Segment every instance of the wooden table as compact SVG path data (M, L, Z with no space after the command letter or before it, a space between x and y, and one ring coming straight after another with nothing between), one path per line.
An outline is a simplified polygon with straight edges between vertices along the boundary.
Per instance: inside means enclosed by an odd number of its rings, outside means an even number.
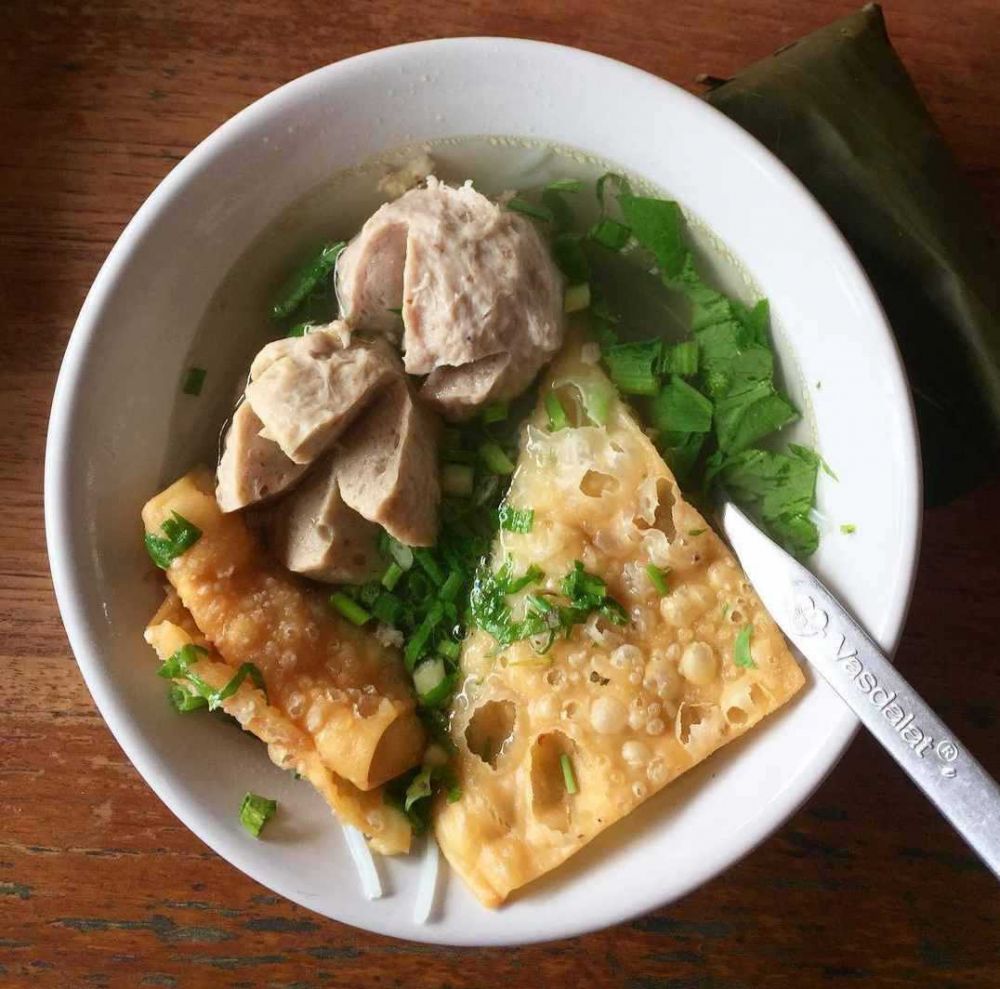
M0 261L0 745L0 986L459 987L585 985L626 989L754 989L766 986L1000 986L1000 889L873 742L861 736L829 779L783 829L729 873L673 906L615 929L574 941L513 950L439 950L373 936L325 920L270 894L211 853L160 804L124 757L92 704L70 653L51 592L43 532L42 459L51 392L68 334L88 286L128 218L173 165L226 118L281 83L322 64L382 45L442 35L507 34L563 42L624 59L690 88L699 71L724 75L852 8L841 0L687 0L649 5L621 0L547 0L306 3L190 0L64 4L9 0L0 13L3 46ZM1000 775L1000 665L995 648L1000 597L1000 484L926 515L921 571L898 663L995 775ZM896 0L887 12L891 33L924 96L993 217L1000 221L1000 7L995 0Z

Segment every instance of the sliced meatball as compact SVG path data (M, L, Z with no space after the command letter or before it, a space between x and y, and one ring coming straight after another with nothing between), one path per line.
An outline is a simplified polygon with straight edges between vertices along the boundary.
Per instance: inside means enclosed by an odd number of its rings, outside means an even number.
M368 235L355 238L342 253L338 260L336 276L337 292L342 308L349 313L351 324L386 336L397 342L403 327L399 312L403 303L403 276L407 237L407 225L402 222L389 222L380 225Z
M511 355L499 354L458 367L444 367L436 369L426 379L420 391L420 398L447 419L458 421L471 417L479 407L493 401L499 401L518 395L523 387L516 387L518 375L511 373Z
M430 413L415 402L405 381L401 380L384 390L344 436L336 451L335 460L341 494L345 502L367 519L377 523L402 543L413 546L429 546L434 544L437 534L440 495L437 451L438 423Z
M216 495L218 503L223 512L236 511L283 493L299 481L306 469L305 465L296 464L284 454L278 444L259 435L264 425L246 402L241 402L234 413L225 437L223 452L218 465Z
M301 337L285 337L266 344L258 353L251 364L249 376L250 381L260 377L270 365L281 359L294 354L302 348ZM351 343L351 332L346 323L340 320L336 320L328 324L312 327L305 336L316 334L327 334L326 338L318 336L314 342L319 350L331 347L348 348Z
M328 456L320 462L303 484L271 510L268 519L268 541L275 556L290 570L323 582L360 584L375 578L383 571L385 565L378 548L379 528L346 505L341 495L332 459Z
M337 278L341 302L351 326L379 330L384 325L385 300L402 299L404 366L410 374L430 374L439 368L462 367L503 353L509 356L512 372L504 385L511 396L524 388L563 342L562 279L538 231L526 217L499 207L467 184L455 189L430 178L425 188L415 189L377 210L342 255ZM400 230L405 229L404 246Z
M297 464L309 464L330 447L381 387L400 377L398 362L382 341L355 341L345 348L337 335L318 330L301 337L275 342L262 350L251 369L251 380L246 389L246 399L264 425L264 436L275 441L288 458Z

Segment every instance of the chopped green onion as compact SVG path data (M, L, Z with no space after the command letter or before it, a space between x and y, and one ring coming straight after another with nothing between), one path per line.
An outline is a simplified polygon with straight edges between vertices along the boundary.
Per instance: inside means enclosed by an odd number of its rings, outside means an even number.
M656 372L661 358L662 344L658 339L641 342L618 344L611 346L604 355L610 377L619 390L627 394L642 395L655 395L659 387L659 379Z
M511 580L506 583L506 593L511 594L515 593L532 583L537 582L543 575L543 571L533 563L521 577Z
M446 494L462 497L466 497L472 494L474 483L474 470L470 465L451 463L446 463L443 467L441 473L441 489Z
M457 570L453 570L441 586L439 593L440 600L448 601L453 601L461 589L464 579L462 573Z
M448 675L444 661L440 658L433 658L423 662L414 670L413 677L414 686L421 703L426 707L438 707L450 696L455 678Z
M425 652L429 639L444 617L444 608L441 602L434 602L421 624L407 643L404 652L404 663L408 671L412 672L417 661Z
M553 222L554 218L551 210L546 207L533 204L519 197L515 197L507 203L507 209L518 212L549 223Z
M393 590L405 571L394 560L386 570L381 579L382 586L389 591Z
M342 592L334 592L329 599L330 605L355 626L364 626L372 617L371 613L362 607L352 599Z
M208 702L200 693L190 692L177 684L173 684L170 689L169 696L174 708L180 713L186 713L206 707Z
M438 644L438 652L446 658L453 661L458 659L461 653L461 644L451 639L442 639Z
M560 755L560 764L566 791L571 795L575 795L578 791L578 787L572 763L568 754L564 753Z
M479 457L492 474L503 475L508 475L513 473L515 466L497 442L488 442L481 445L479 449Z
M550 431L557 431L567 427L569 423L568 417L564 408L558 396L553 390L546 394L544 402L549 421L549 427Z
M745 668L756 668L756 665L752 658L751 649L751 641L753 629L753 624L746 624L738 635L735 641L733 658L735 665Z
M202 368L192 367L187 371L183 381L182 390L184 394L192 396L199 396L202 390L207 374L207 370Z
M523 534L528 533L533 529L534 509L519 509L503 503L498 511L499 526L501 530Z
M177 679L184 678L188 673L190 667L202 656L207 655L208 651L204 648L193 643L187 643L176 650L168 659L164 661L157 671L157 675L166 679Z
M211 692L206 698L210 711L218 708L224 700L234 695L248 675L251 679L255 686L266 694L266 687L262 674L255 664L248 662L242 664L234 675L221 690Z
M591 229L588 235L590 239L613 251L620 251L629 241L631 234L630 228L616 220L608 218L601 218Z
M170 517L161 522L161 530L165 536L159 537L150 533L145 534L144 541L148 552L154 563L161 569L167 569L173 560L191 548L200 538L202 534L201 530L174 510Z
M609 182L615 186L618 193L622 193L631 194L631 189L630 184L624 176L617 173L609 172L602 175L596 182L596 198L603 214L605 207L605 197L604 186Z
M856 532L856 525L848 523L840 525L840 531L845 534L852 534Z
M386 533L384 543L384 549L398 565L402 570L407 571L412 568L414 561L414 554L412 548L401 543Z
M543 595L535 594L531 594L527 596L526 601L528 608L537 613L543 615L551 613L554 609L554 605Z
M651 563L645 568L648 577L655 590L661 596L666 596L669 592L669 586L667 580L667 576L669 569L664 570Z
M625 625L629 622L628 614L624 607L617 601L608 596L598 608L598 613L616 625Z
M687 530L687 535L691 537L696 537L701 535L705 533L707 529L703 527L695 528Z
M402 608L402 603L395 595L388 593L383 593L377 598L372 606L372 613L380 622L393 626Z
M577 193L583 188L583 182L579 179L559 179L548 183L545 187L545 191L568 192Z
M504 401L489 404L484 407L481 416L484 424L489 424L502 421L508 418L509 412L509 403Z
M278 292L278 301L272 306L271 315L273 319L282 319L292 314L324 278L333 270L340 254L347 244L339 242L324 247L318 256L311 259L293 273Z
M278 801L248 792L243 799L239 813L241 824L253 837L258 838L263 828L276 811Z
M590 287L589 283L582 283L568 286L565 291L564 298L564 312L567 314L587 309L590 305L591 297Z
M444 575L437 561L434 556L428 549L420 548L414 548L413 555L416 560L431 579L435 585L441 585L445 579Z

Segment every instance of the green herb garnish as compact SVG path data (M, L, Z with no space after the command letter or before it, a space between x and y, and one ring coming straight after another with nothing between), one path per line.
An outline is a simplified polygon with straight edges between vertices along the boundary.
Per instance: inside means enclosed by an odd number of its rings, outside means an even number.
M558 431L569 426L569 419L563 406L557 395L553 390L546 394L544 402L549 422L549 427L550 431Z
M191 367L187 371L183 380L182 389L184 394L192 396L200 396L204 383L207 376L207 370L199 367Z
M156 673L161 677L184 682L171 687L171 700L178 711L187 712L205 706L215 711L225 700L234 695L245 680L249 676L257 688L267 696L265 683L262 674L255 664L247 662L241 665L229 681L220 689L216 690L191 668L202 656L207 655L207 649L192 643L181 647L165 660Z
M277 801L249 792L244 796L239 813L241 825L254 837L258 839L263 828L274 814L277 808Z
M271 316L275 319L282 319L292 314L334 269L340 254L346 246L345 242L337 242L324 247L319 254L305 263L291 275L277 293L277 300L271 308Z
M490 441L481 445L478 452L481 460L491 473L499 475L508 475L513 473L515 465L497 442Z
M507 209L524 214L547 223L552 223L555 219L551 211L548 207L534 204L526 200L519 197L515 197L506 204Z
M385 801L396 807L407 816L415 835L421 835L429 829L432 798L435 793L443 792L450 803L460 799L462 794L451 766L436 765L411 772L390 782L385 789ZM432 715L440 712L428 712Z
M170 516L161 523L162 538L147 532L144 537L145 546L154 563L161 569L167 569L172 561L192 547L200 538L202 534L201 530L174 510Z
M534 518L534 509L518 509L503 503L498 510L499 527L503 530L522 534L532 531Z
M343 592L334 592L329 599L330 605L351 623L357 626L362 626L372 619L372 614Z
M751 649L751 641L753 630L752 624L746 624L737 635L734 645L733 660L736 666L744 668L756 668L756 665L752 658Z
M578 787L571 759L568 754L564 753L560 755L560 765L562 772L565 788L568 794L575 795L578 791Z
M840 525L840 531L845 534L852 534L856 532L856 525L850 523L846 523Z
M613 251L619 251L626 246L631 236L631 228L616 220L605 217L597 222L590 230L588 234L590 239Z
M643 342L617 344L610 347L604 355L610 377L620 391L626 394L651 396L657 392L659 385L657 370L661 361L662 343L658 339Z
M665 570L660 568L650 562L645 569L648 577L655 590L661 596L666 596L669 592L669 587L667 579L669 572L669 567Z

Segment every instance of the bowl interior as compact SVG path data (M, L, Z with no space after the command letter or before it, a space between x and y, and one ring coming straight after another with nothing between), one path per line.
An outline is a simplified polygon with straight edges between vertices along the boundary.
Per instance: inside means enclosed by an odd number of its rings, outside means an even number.
M162 592L142 548L139 510L146 498L213 448L213 433L232 392L209 388L201 400L181 400L179 382L194 353L216 354L234 382L242 368L226 362L250 348L224 320L216 340L204 318L220 285L248 246L330 175L386 150L424 140L492 133L552 142L617 162L675 196L726 248L771 302L781 359L823 455L840 477L820 481L823 541L813 567L886 648L894 647L905 613L917 551L919 482L913 417L897 353L872 291L836 230L788 172L748 136L701 101L640 71L578 50L504 39L458 39L402 46L348 60L295 81L235 117L182 162L149 199L117 244L88 297L67 351L53 406L46 471L46 507L49 549L59 602L76 656L101 711L131 760L170 808L205 841L239 868L285 896L338 920L406 938L454 943L513 943L574 934L640 913L675 898L720 871L773 830L817 785L849 741L856 721L824 684L813 682L791 707L666 790L562 868L495 914L480 908L456 878L442 875L435 921L425 926L411 921L421 858L380 863L387 896L373 903L363 899L343 838L319 798L270 765L260 744L209 715L179 718L170 708L141 633ZM236 809L248 788L280 799L282 810L263 843L241 831ZM858 526L853 536L839 533L841 522Z

